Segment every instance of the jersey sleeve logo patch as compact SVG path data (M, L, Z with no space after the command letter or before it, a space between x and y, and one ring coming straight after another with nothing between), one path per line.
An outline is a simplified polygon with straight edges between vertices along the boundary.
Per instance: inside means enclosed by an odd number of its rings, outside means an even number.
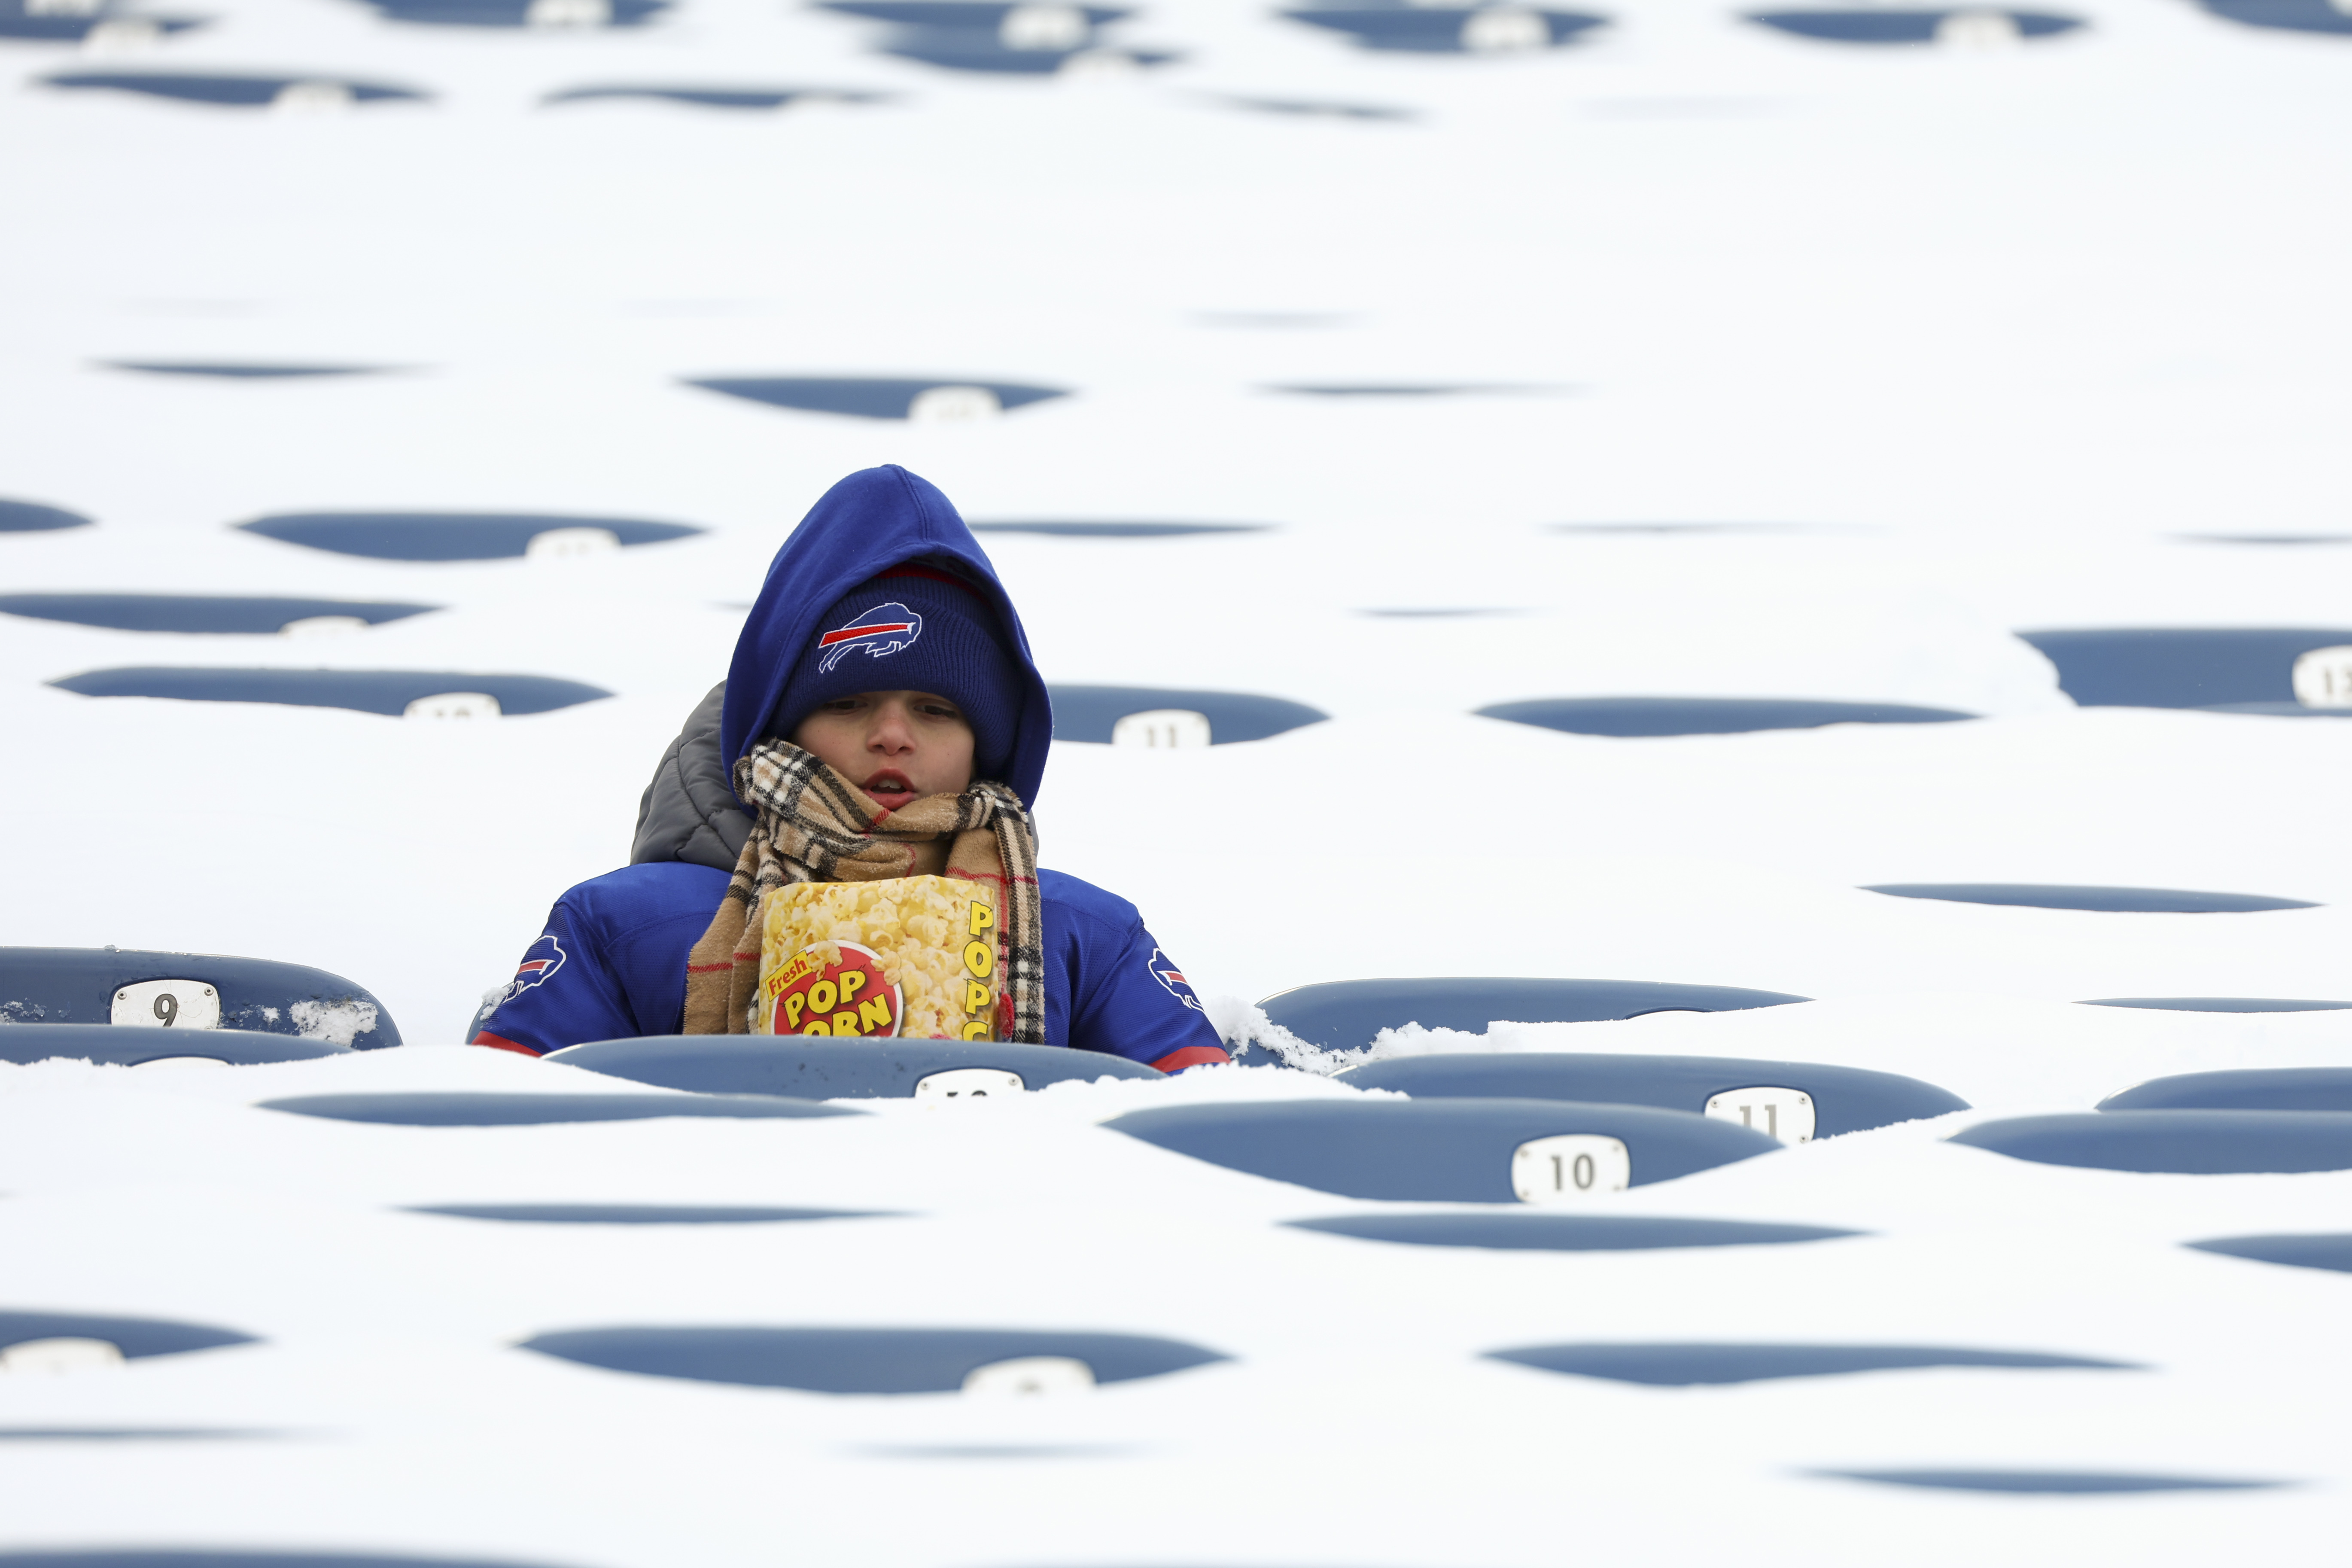
M1160 986L1183 1005L1195 1011L1202 1011L1201 1005L1181 971L1168 959L1160 949L1154 948L1147 963L1150 972Z
M562 967L567 956L552 932L543 934L528 949L514 975L499 999L500 1005L512 1000L525 991L537 987L550 979Z
M870 658L880 658L910 647L920 637L922 617L904 604L890 601L870 608L854 616L846 626L822 633L817 643L823 656L819 662L819 672L830 672L848 653L862 647Z

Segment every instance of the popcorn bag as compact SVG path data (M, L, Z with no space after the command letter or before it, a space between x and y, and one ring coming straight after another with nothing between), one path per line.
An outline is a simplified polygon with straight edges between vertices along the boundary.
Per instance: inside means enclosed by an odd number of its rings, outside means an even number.
M795 883L772 889L765 902L756 1032L763 1034L987 1040L997 1038L999 950L996 910L982 884L940 876L920 876L874 881Z

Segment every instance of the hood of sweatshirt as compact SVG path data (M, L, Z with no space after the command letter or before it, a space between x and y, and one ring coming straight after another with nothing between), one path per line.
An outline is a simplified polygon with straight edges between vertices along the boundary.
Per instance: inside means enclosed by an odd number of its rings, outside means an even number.
M734 764L769 731L798 660L816 642L824 613L851 588L893 567L916 562L962 579L996 615L1003 641L1014 664L1018 716L1003 779L1033 809L1053 735L1049 700L1016 612L979 542L946 496L933 485L895 464L854 472L822 496L777 552L737 644L725 688L719 730L719 755L730 781Z

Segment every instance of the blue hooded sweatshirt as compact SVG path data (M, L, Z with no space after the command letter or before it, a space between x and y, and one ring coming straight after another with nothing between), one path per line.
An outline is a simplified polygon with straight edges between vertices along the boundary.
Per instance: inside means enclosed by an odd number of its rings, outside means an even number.
M649 843L642 823L635 864L582 883L562 895L509 983L478 1019L474 1043L538 1055L585 1041L677 1033L682 1021L687 954L714 917L750 820L732 795L733 763L772 731L796 664L822 634L824 613L852 588L896 566L925 563L963 578L995 611L1020 689L1003 781L1034 808L1052 739L1051 707L1016 613L984 552L942 491L895 464L852 474L824 495L778 552L737 644L719 714L715 751L700 759L702 830ZM1040 869L1048 1044L1114 1054L1171 1071L1227 1058L1180 968L1163 955L1132 904L1072 876ZM693 721L663 767L696 767Z

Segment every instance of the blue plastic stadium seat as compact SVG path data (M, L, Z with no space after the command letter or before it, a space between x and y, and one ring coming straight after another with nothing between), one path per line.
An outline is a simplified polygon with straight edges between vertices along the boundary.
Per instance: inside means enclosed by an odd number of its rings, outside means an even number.
M481 693L496 699L501 714L510 717L546 712L614 696L609 690L581 682L533 675L442 671L166 667L129 667L84 672L48 684L91 698L129 697L219 702L243 702L342 709L398 718L413 703L446 693Z
M1988 16L2006 17L2021 38L2041 38L2072 31L2084 26L2082 18L2056 14L1971 6L1937 8L1843 10L1787 10L1750 14L1747 19L1769 27L1811 39L1864 45L1920 45L1937 42L1942 29L1953 17Z
M1652 1184L1776 1151L1781 1146L1765 1134L1729 1122L1643 1107L1514 1100L1367 1100L1199 1104L1134 1111L1102 1124L1171 1152L1263 1177L1350 1197L1382 1200L1512 1203L1521 1200L1515 1184L1515 1152L1536 1140L1571 1135L1616 1140L1626 1149L1632 1186Z
M392 366L244 362L106 361L107 368L144 374L213 379L266 381L330 378L382 374Z
M2267 1235L2217 1238L2185 1244L2192 1249L2278 1265L2352 1273L2352 1233Z
M127 26L142 37L168 37L205 26L205 18L124 13L108 6L88 15L30 14L14 7L0 12L0 38L31 42L80 43L88 41L92 34L109 26L118 33Z
M668 85L603 85L575 88L548 94L541 101L551 104L606 100L657 100L704 108L758 110L773 110L802 103L874 104L890 101L894 95L878 92L825 89L768 88Z
M567 28L584 26L630 27L644 25L667 9L670 0L608 0L600 7L570 10L561 22L540 22L546 13L536 9L529 0L366 0L386 20L412 24L497 28L553 26Z
M674 1117L707 1119L807 1119L866 1113L795 1099L746 1095L632 1094L424 1091L301 1096L259 1102L262 1108L327 1120L418 1127L494 1127L649 1120Z
M976 521L968 525L977 533L1019 533L1076 538L1151 538L1204 534L1224 534L1268 531L1270 525L1254 524L1160 521Z
M2352 710L2305 708L2297 703L2292 678L2294 663L2304 653L2352 644L2352 630L2309 628L2120 628L2099 630L2047 630L2019 633L2057 667L2061 688L2079 705L2186 709L2234 708L2321 716L2346 714Z
M1475 710L1481 716L1578 734L1625 738L1740 733L1818 728L1843 723L1902 724L1954 722L1979 717L1958 710L1897 704L1778 699L1643 697L1598 697L1525 700L1494 704Z
M1815 1470L1808 1473L1824 1479L1850 1479L1925 1489L2004 1493L2096 1495L2181 1491L2263 1489L2294 1483L2264 1479L2225 1479L2139 1473L2011 1469L1935 1468L1924 1469Z
M1803 1225L1642 1215L1600 1215L1505 1212L1349 1215L1285 1222L1289 1227L1392 1244L1505 1250L1606 1251L1792 1244L1853 1237L1866 1233Z
M402 1038L388 1012L368 990L333 973L304 965L247 958L131 950L0 947L0 1027L32 1025L103 1025L115 1022L192 1033L200 1021L215 1017L223 1031L251 1031L365 1049L397 1047Z
M623 548L667 542L703 533L704 529L682 524L596 516L507 513L367 512L326 512L272 515L237 525L240 530L286 542L341 554L399 561L472 561L522 557L533 538L559 530L594 529L612 533Z
M2171 1110L2352 1111L2352 1067L2315 1067L2265 1069L2236 1069L2192 1073L2156 1079L2106 1098L2095 1108L2102 1111Z
M80 1059L100 1064L129 1066L200 1058L236 1066L302 1060L349 1053L350 1047L279 1033L232 1028L116 1027L101 1023L14 1025L0 1027L0 1061L22 1064L51 1059Z
M833 1219L901 1217L891 1211L859 1211L796 1207L615 1204L525 1203L514 1204L416 1205L406 1213L508 1223L615 1225L717 1225L790 1223Z
M1233 108L1256 112L1297 118L1388 122L1412 121L1420 118L1419 110L1402 107L1318 100L1274 99L1248 96L1228 96L1223 100Z
M1259 1004L1275 1025L1325 1050L1349 1050L1368 1047L1381 1030L1412 1025L1483 1034L1495 1020L1517 1023L1620 1021L1660 1012L1727 1012L1805 1002L1803 995L1736 987L1632 981L1575 979L1433 977L1330 982L1295 987L1263 998Z
M1038 1045L910 1039L838 1041L807 1037L656 1036L582 1044L551 1053L545 1059L646 1084L701 1093L781 1095L813 1100L840 1098L908 1098L930 1075L967 1069L988 1069L1014 1075L1027 1089L1066 1080L1091 1081L1103 1077L1160 1080L1164 1075L1147 1065L1108 1054Z
M2132 997L2087 1000L2078 1005L2158 1010L2219 1013L2250 1013L2298 1012L2352 1009L2352 1002L2246 997Z
M1148 68L1171 63L1180 58L1171 51L1104 47L1095 44L1066 49L1027 49L1004 47L995 33L909 27L899 31L882 44L882 53L947 69L998 74L1046 75L1060 73L1075 58L1115 58L1130 67Z
M194 634L276 634L290 623L316 617L347 617L378 625L441 608L434 605L306 598L137 593L0 593L0 614L122 630Z
M1483 6L1412 6L1329 7L1282 11L1287 19L1346 34L1360 47L1374 50L1426 53L1484 53L1475 33L1465 32L1480 17L1499 13ZM1605 24L1607 17L1585 13L1547 9L1527 12L1514 5L1500 14L1526 14L1540 20L1544 37L1539 44L1514 37L1505 49L1556 47L1578 41L1581 34Z
M520 1348L606 1370L691 1380L846 1394L893 1394L955 1392L981 1368L1033 1358L1066 1358L1086 1363L1097 1384L1156 1376L1232 1359L1222 1353L1183 1342L1132 1334L1047 1330L880 1328L615 1327L546 1332L523 1342Z
M2307 901L2265 896L2165 889L2007 883L1913 883L1868 886L1862 889L1900 898L1991 905L2099 912L2233 913L2321 907Z
M1949 1141L2032 1163L2125 1172L2210 1174L2232 1173L2294 1173L2352 1169L2352 1116L2337 1112L2229 1110L2142 1110L2120 1113L2092 1112L2021 1117L1985 1121L1954 1135Z
M216 1327L168 1321L37 1310L0 1310L0 1351L34 1342L59 1339L96 1340L112 1344L125 1359L136 1359L257 1342L254 1336Z
M1486 1358L1570 1374L1656 1386L1720 1385L1770 1380L1923 1368L1975 1367L2044 1370L2147 1370L2140 1364L2057 1354L1904 1345L1801 1343L1652 1343L1593 1342L1536 1346L1486 1352Z
M356 103L404 100L423 101L430 96L421 91L386 83L321 75L148 71L79 71L55 74L40 79L43 85L68 90L116 90L180 101L240 108L267 108L288 88L313 83L341 89Z
M685 384L777 407L877 419L908 419L916 398L925 393L950 387L981 387L993 395L1001 408L1010 410L1069 395L1066 389L972 380L856 377L720 377L686 380Z
M1213 745L1262 740L1328 719L1329 715L1303 703L1278 698L1244 693L1131 687L1055 685L1050 689L1055 741L1109 742L1118 721L1134 713L1167 710L1198 712L1208 721Z
M1788 1091L1808 1101L1813 1121L1811 1138L1828 1137L1968 1110L1968 1102L1937 1086L1894 1073L1800 1062L1685 1056L1501 1052L1428 1055L1374 1061L1340 1072L1337 1079L1360 1089L1398 1090L1418 1098L1524 1099L1633 1104L1703 1114L1721 1097L1726 1118L1741 1113L1736 1091L1761 1087ZM1741 1122L1793 1142L1779 1122L1778 1106L1758 1106Z
M2352 33L2352 16L2326 0L2200 0L2204 9L2215 16L2250 26L2305 32L2339 34Z
M92 521L89 517L57 507L18 500L0 500L0 532L33 532L56 531L89 526Z

